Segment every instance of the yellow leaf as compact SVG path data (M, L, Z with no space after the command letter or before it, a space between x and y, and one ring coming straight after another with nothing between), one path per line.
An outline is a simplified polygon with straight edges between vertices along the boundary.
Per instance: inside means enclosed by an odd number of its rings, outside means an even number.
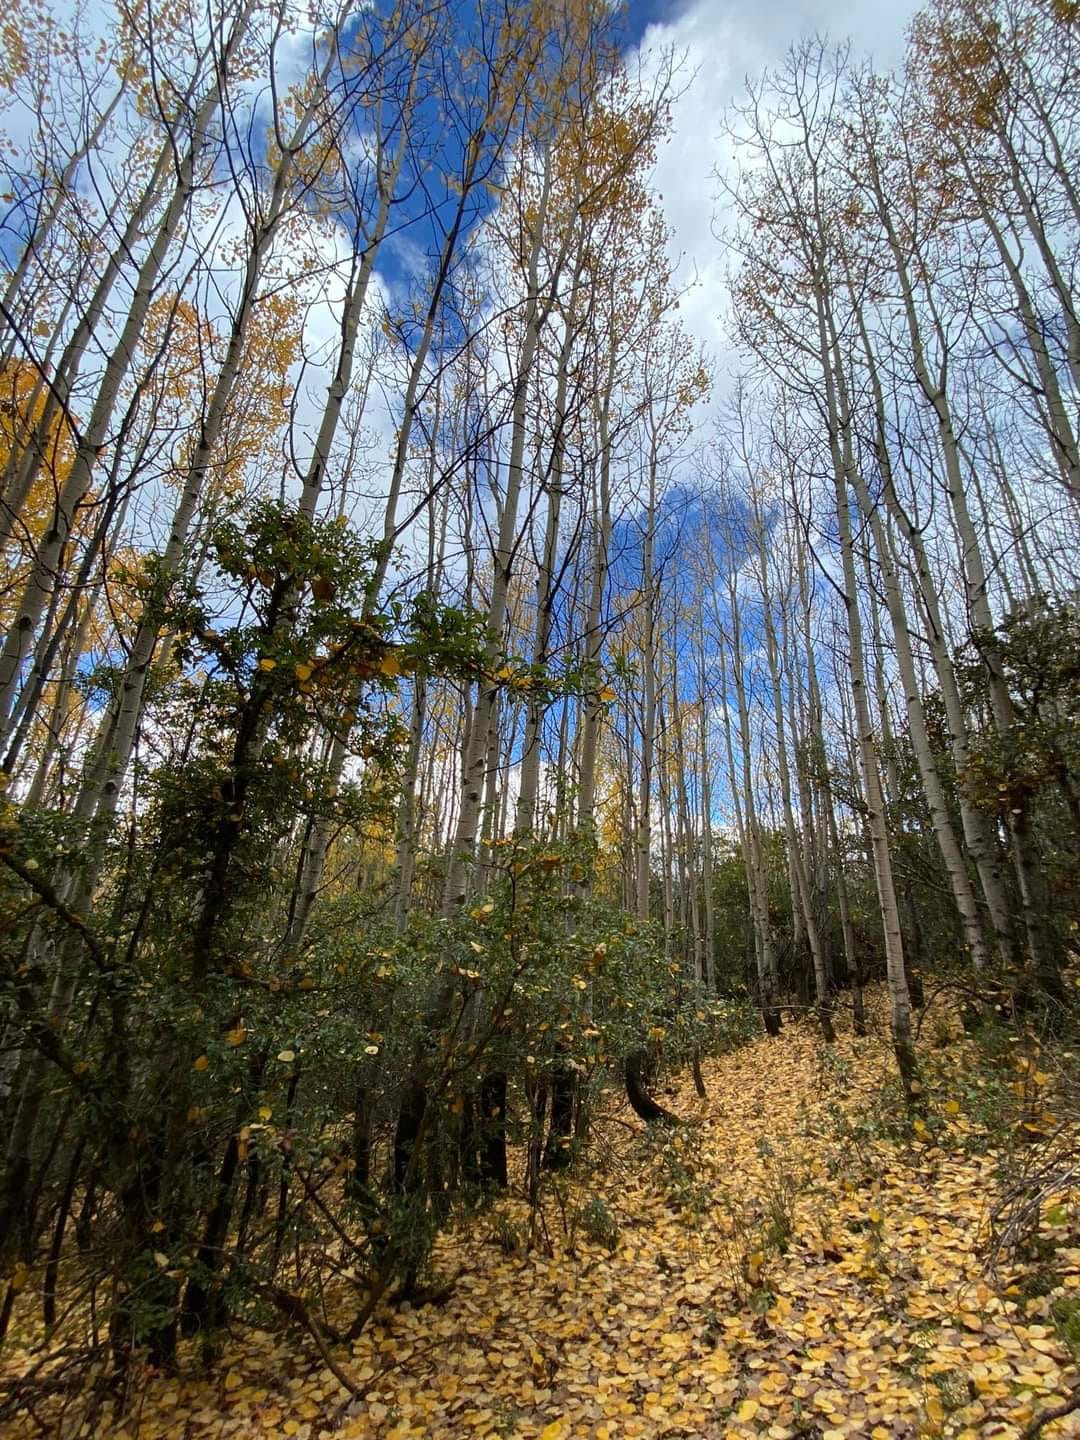
M737 1419L742 1423L748 1422L756 1416L760 1405L756 1399L748 1398L742 1402L738 1408L737 1415Z
M248 1033L245 1027L238 1026L226 1032L225 1037L226 1043L231 1047L236 1048L243 1045L246 1041L248 1037Z
M611 686L604 686L598 693L598 699L602 702L607 703L616 699L616 692Z
M378 668L381 674L388 677L398 677L401 673L401 665L400 660L397 655L391 653L383 656L378 663Z
M305 682L309 680L313 672L310 665L302 663L297 663L294 668L294 672L298 681Z
M259 669L265 672L269 672L276 668L276 661L267 657L265 657L259 660Z
M539 1440L558 1440L565 1434L565 1421L562 1416L544 1427L540 1434Z
M193 1068L197 1071L205 1071L209 1065L209 1059L206 1054L202 1054L193 1062Z
M264 1105L259 1108L258 1113L260 1120L265 1122L270 1120L272 1116L272 1108L268 1105Z
M959 1103L955 1100L950 1100L944 1105L945 1112L951 1115L955 1115L959 1113L960 1109Z
M278 1061L284 1063L291 1063L295 1058L295 1053L291 1050L282 1050L277 1056Z

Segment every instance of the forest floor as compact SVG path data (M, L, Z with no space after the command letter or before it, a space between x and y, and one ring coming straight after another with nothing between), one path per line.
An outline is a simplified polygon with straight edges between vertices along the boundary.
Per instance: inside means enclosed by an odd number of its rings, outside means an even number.
M430 1436L608 1440L656 1436L791 1440L1018 1437L1048 1408L1068 1401L1080 1379L1080 1239L1070 1225L1077 1197L1046 1192L1038 1197L1039 1234L1026 1260L987 1266L993 1203L1029 1152L998 1129L1003 1089L981 1068L974 1045L942 1014L923 1025L925 1108L911 1127L888 1083L892 1060L882 1038L844 1035L829 1049L808 1023L788 1026L778 1040L761 1039L703 1067L708 1098L698 1100L688 1076L663 1097L686 1123L650 1136L628 1110L617 1107L604 1118L586 1176L552 1178L532 1247L528 1209L508 1199L437 1242L434 1272L453 1286L442 1305L388 1308L339 1362L365 1394L354 1400L294 1334L242 1333L210 1375L148 1379L124 1422L61 1433L133 1437L330 1436L391 1440ZM1047 1437L1080 1434L1079 1410L1042 1428ZM1020 1057L1011 1093L1030 1091L1030 1062Z

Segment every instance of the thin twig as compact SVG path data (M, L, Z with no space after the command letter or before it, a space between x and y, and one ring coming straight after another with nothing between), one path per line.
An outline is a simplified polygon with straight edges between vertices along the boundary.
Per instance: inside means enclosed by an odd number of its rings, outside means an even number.
M1074 1412L1080 1408L1080 1390L1076 1390L1069 1399L1055 1406L1047 1408L1037 1414L1021 1434L1018 1440L1034 1440L1045 1426Z
M0 850L0 860L31 888L49 908L71 928L78 932L95 962L102 971L110 971L112 967L100 942L80 915L70 909L61 899L52 885L29 866L9 853Z
M298 1296L275 1285L264 1283L258 1286L259 1292L290 1319L308 1331L315 1342L325 1365L353 1399L361 1398L366 1389L349 1374L333 1357L321 1327Z

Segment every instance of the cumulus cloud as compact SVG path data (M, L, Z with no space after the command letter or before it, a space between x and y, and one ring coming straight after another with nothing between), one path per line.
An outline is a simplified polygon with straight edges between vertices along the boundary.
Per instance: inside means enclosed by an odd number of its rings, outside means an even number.
M731 168L731 145L723 136L723 114L744 94L746 79L779 62L788 48L806 36L823 32L838 42L849 38L855 55L869 55L883 69L897 64L902 58L907 27L918 6L913 0L884 5L871 0L843 3L839 0L735 0L720 5L714 0L698 0L647 26L638 50L644 70L649 71L652 56L670 48L684 58L681 92L674 106L672 136L659 156L654 178L673 232L671 246L680 283L695 285L683 308L686 326L717 361L720 374L714 403L722 404L730 392L723 375L735 367L723 320L728 260L718 237L730 218L720 197L716 174Z

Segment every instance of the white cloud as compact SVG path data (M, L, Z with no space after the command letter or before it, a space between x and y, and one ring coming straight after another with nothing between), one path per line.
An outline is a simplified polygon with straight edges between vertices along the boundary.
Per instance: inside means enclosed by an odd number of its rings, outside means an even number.
M729 221L718 195L716 172L731 168L731 145L723 136L724 113L744 94L746 79L779 62L788 48L804 37L821 31L840 41L850 37L854 55L870 54L880 67L892 67L902 59L907 28L917 6L910 0L886 6L871 0L782 0L768 4L747 0L720 5L713 0L697 0L669 20L648 26L639 49L644 70L652 70L648 57L670 48L685 59L681 74L684 88L674 106L671 138L658 157L654 178L672 232L671 255L678 263L677 279L683 284L697 283L682 308L684 323L718 363L719 374L714 403L722 403L730 392L724 378L736 365L723 320L728 259L718 235Z

